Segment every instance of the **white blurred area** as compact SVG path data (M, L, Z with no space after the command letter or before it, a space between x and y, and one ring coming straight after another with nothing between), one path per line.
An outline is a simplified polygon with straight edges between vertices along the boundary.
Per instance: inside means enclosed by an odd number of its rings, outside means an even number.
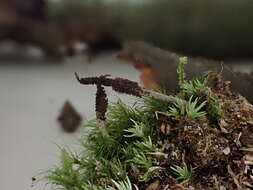
M50 186L45 186L45 182L35 183L33 187L31 178L42 171L52 167L59 162L59 150L57 146L68 146L77 150L79 148L77 139L84 134L85 128L81 128L76 132L72 134L67 134L62 131L56 119L65 100L70 100L76 109L87 119L91 119L95 117L95 112L94 108L96 88L93 86L84 86L78 83L74 76L74 72L78 72L82 76L97 76L103 74L110 74L116 77L124 77L133 80L138 81L138 72L129 64L120 64L114 55L104 55L96 59L91 63L87 63L87 57L81 56L67 60L61 63L49 63L44 61L41 52L33 48L13 47L13 44L5 45L5 49L0 57L0 149L1 153L0 158L0 190L39 190L50 189ZM128 103L134 101L134 98L126 95L120 95L107 88L109 101L115 101L119 98Z

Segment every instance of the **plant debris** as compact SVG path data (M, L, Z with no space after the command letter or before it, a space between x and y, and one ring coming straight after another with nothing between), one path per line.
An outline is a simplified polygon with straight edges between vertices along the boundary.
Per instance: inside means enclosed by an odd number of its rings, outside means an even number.
M58 120L60 124L62 129L66 132L71 133L76 131L82 120L82 116L80 115L69 101L66 101L63 105L63 106L61 110L60 114L57 119Z
M56 188L82 190L130 190L134 189L149 190L248 190L253 188L253 105L240 95L230 90L230 82L224 80L220 74L213 72L207 72L202 76L198 76L188 81L184 68L188 58L181 58L177 68L180 90L172 96L162 92L155 92L168 97L173 97L173 101L166 101L162 99L143 96L143 88L133 81L117 78L113 79L106 76L86 78L80 79L76 74L77 80L83 84L93 84L98 86L96 101L97 121L91 121L87 126L91 128L88 135L81 141L85 149L85 154L75 155L62 148L61 165L55 169L49 171L45 178ZM138 93L140 100L132 106L128 106L120 101L114 104L110 105L107 112L107 100L105 92L102 86L111 86L115 91L130 94ZM104 135L100 128L100 120L103 120L103 128L108 135Z
M93 77L79 78L78 74L76 72L75 74L76 78L81 84L88 85L96 85L97 87L96 100L96 116L99 122L99 127L102 132L104 136L108 136L108 133L106 131L104 126L105 114L107 110L108 102L106 94L103 86L113 87L112 88L113 90L120 93L124 93L130 95L138 97L146 96L147 97L152 97L152 98L168 102L173 102L177 100L171 96L169 96L162 94L140 87L138 83L127 79L119 78L114 78L116 79L107 78L111 75L103 75L99 77Z

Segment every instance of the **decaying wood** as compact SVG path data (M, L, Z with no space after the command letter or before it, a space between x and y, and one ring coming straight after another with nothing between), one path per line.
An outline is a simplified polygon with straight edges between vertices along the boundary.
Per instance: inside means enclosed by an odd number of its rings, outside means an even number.
M176 70L180 55L173 52L167 51L151 45L147 43L140 41L135 41L131 42L126 42L122 51L118 55L119 58L129 61L142 73L141 76L142 81L150 81L151 85L147 84L147 82L144 82L145 86L157 86L153 84L155 84L167 90L169 93L178 90L178 78ZM189 57L189 63L185 65L185 71L188 79L198 76L208 71L214 71L221 74L225 80L230 81L231 90L239 93L245 97L251 102L253 102L253 79L250 75L246 74L238 73L234 72L230 67L226 65L221 62L214 61L201 58L195 58ZM149 72L145 72L148 68Z

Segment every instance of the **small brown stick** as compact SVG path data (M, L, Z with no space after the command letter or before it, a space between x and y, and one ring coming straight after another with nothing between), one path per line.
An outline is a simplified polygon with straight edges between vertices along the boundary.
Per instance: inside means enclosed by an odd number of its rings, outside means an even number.
M99 127L99 129L103 135L108 137L109 135L105 127L105 114L107 110L108 102L106 94L103 86L112 87L113 90L120 93L123 93L139 97L143 97L143 96L170 103L176 102L176 99L174 97L165 95L157 92L140 87L138 83L127 79L119 78L112 79L107 77L111 75L103 75L99 77L93 77L79 78L79 77L77 73L75 73L76 78L81 84L88 85L96 85L97 87L96 100L96 117L98 121Z
M248 148L244 147L246 148L241 148L240 150L248 152L253 152L253 147L249 148Z
M75 74L76 78L81 84L88 85L90 84L95 85L102 85L110 87L117 92L122 93L123 93L139 97L143 97L141 96L147 97L158 100L170 103L176 102L176 98L150 90L146 89L142 87L136 82L121 78L117 78L113 79L109 78L106 77L110 75L103 75L99 77L93 77L79 78L78 74L76 72Z
M242 186L241 186L237 176L236 175L232 170L230 165L227 165L227 168L228 172L233 179L236 186L237 186L237 190L243 190Z
M172 96L170 96L156 92L157 91L150 90L143 88L142 87L143 94L142 92L142 96L153 98L153 99L162 101L170 103L176 102L177 101L176 98L175 98Z

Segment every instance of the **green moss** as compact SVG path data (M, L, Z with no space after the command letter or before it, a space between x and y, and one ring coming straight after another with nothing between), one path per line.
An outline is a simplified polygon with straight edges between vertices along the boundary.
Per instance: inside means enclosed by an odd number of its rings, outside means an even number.
M194 79L187 82L183 66L187 63L187 58L182 58L178 67L179 83L181 90L178 95L174 96L179 100L173 104L155 100L148 98L141 98L136 104L129 106L120 101L110 105L109 109L106 115L105 127L109 136L102 135L96 120L91 121L85 126L90 128L88 133L81 141L85 154L77 156L67 152L65 149L62 150L61 163L58 167L49 171L45 178L47 180L57 188L61 188L67 190L84 190L88 189L92 190L99 189L131 189L135 186L133 184L137 185L139 189L146 189L148 184L154 179L158 177L162 179L169 175L176 176L179 181L190 180L193 174L191 169L185 165L182 167L176 166L171 169L166 164L166 149L158 142L165 138L165 136L160 129L161 124L165 122L172 124L176 127L177 121L186 122L203 119L208 123L222 116L223 110L222 105L211 88L207 86L204 79ZM161 113L163 119L156 117L156 113ZM187 135L196 134L192 128ZM185 131L181 131L174 134L174 135L187 133ZM181 147L174 150L180 151Z

